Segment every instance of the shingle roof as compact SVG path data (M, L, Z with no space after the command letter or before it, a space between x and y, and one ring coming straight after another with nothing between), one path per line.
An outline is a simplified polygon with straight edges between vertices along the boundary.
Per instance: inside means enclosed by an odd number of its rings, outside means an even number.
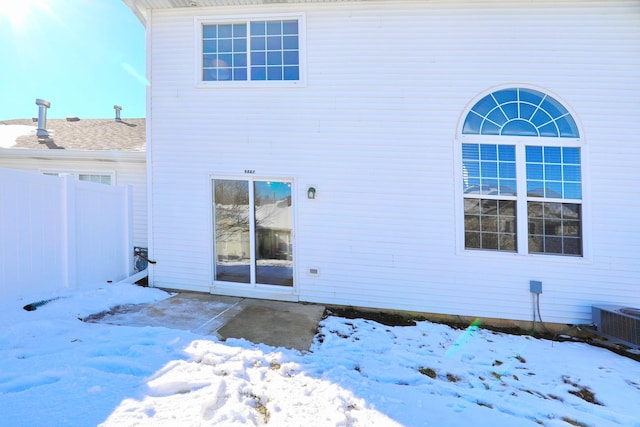
M146 119L123 119L119 123L113 119L85 119L69 118L67 119L47 119L46 127L49 134L48 138L36 137L37 122L32 119L21 119L0 121L0 146L12 149L59 149L97 151L134 151L141 152L145 151L146 133ZM11 128L22 129L18 136L14 133L8 132Z

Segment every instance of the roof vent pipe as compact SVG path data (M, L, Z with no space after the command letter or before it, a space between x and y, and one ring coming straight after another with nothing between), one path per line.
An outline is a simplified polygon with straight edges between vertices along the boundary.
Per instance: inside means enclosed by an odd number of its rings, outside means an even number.
M115 120L116 122L120 122L122 121L120 116L120 112L122 109L122 107L118 105L114 105L115 113Z
M49 135L46 129L46 111L50 106L50 102L46 100L42 99L36 99L35 103L39 106L38 117L37 131L36 133L37 137L48 137Z

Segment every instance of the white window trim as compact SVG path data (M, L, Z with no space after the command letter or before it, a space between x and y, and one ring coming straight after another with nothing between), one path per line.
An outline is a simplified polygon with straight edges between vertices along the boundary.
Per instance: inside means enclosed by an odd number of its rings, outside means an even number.
M527 257L538 258L553 262L572 262L587 263L591 262L590 236L592 235L590 217L589 197L590 191L588 165L589 166L587 145L583 139L566 138L526 137L471 135L458 134L454 142L454 169L455 177L454 182L455 188L454 197L456 240L456 254L474 257ZM580 148L581 158L582 200L581 198L582 212L581 224L582 230L582 256L569 256L554 254L528 253L528 224L526 186L526 178L525 146L549 146L576 147ZM462 147L464 143L485 144L514 145L516 149L516 160L517 194L516 198L517 252L512 252L465 248L463 175L462 164ZM548 200L540 197L539 201L548 201L559 202L558 199ZM570 199L561 203L571 203Z
M206 89L213 88L254 87L306 87L306 22L304 13L287 13L283 14L267 14L245 15L215 16L194 17L194 24L195 54L194 63L194 84L196 88ZM205 81L202 79L203 61L202 55L203 44L202 29L203 25L231 23L248 23L252 21L265 20L271 19L298 19L299 59L299 80L272 80L266 81L262 80L258 81L247 80L241 81Z

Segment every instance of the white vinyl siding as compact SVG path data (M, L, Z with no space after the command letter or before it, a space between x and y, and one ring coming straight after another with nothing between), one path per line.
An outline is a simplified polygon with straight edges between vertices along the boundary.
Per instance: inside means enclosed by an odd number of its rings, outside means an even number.
M305 301L526 320L531 320L530 280L542 280L541 313L545 322L589 322L591 303L640 304L638 291L640 240L635 222L638 163L640 159L638 104L640 97L640 5L634 1L466 1L422 2L397 0L355 3L275 4L246 7L191 8L151 11L149 22L150 112L151 258L157 261L150 276L155 286L211 291L213 259L210 176L239 176L250 170L258 176L290 176L296 183L296 292ZM505 84L533 85L553 93L572 110L588 149L583 152L585 209L585 245L583 258L524 255L461 251L460 202L456 195L461 173L454 148L463 115L475 98ZM203 90L193 86L193 75L199 72L193 21L200 16L236 16L249 14L304 13L306 22L306 86L295 91L288 88L230 88ZM313 184L317 190L316 200L306 199L306 188Z

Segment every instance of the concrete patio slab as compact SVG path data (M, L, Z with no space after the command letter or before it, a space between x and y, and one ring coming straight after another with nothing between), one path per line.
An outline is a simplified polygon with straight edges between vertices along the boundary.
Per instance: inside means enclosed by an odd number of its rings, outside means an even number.
M89 322L133 326L156 326L186 330L206 336L215 336L222 340L230 338L242 338L255 343L261 343L273 346L308 351L312 343L325 309L322 305L264 300L222 296L193 292L181 292L171 297L153 304L139 304L114 307L111 311L89 316L83 320Z
M309 350L318 327L318 323L321 319L325 310L324 306L309 304L249 299L245 299L238 304L243 308L240 312L228 318L223 326L216 331L223 339L232 338L243 338L253 342L258 342L273 346L278 346L303 350Z

